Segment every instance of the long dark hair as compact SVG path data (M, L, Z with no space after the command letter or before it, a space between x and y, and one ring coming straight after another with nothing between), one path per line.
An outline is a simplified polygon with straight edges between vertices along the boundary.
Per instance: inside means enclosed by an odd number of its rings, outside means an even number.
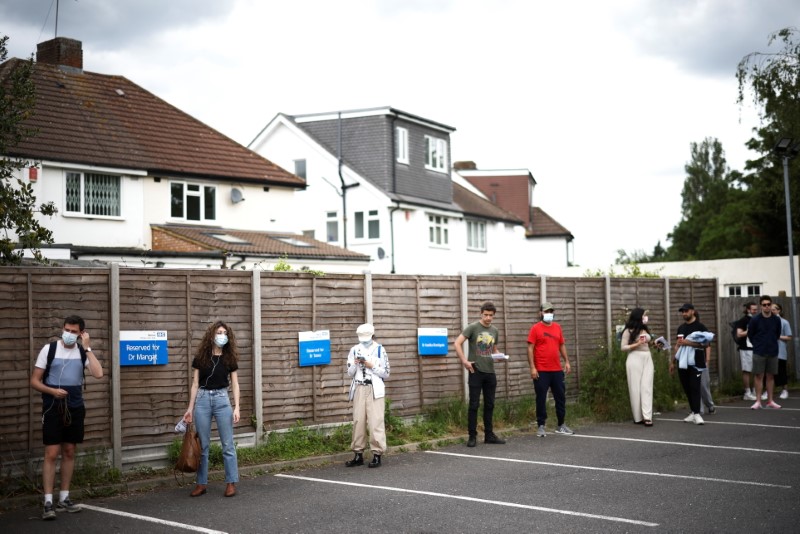
M224 322L218 320L208 327L201 342L198 346L196 356L197 361L200 368L212 366L211 357L215 334L218 328L222 327L226 329L228 338L228 343L222 347L223 363L227 369L234 363L238 364L239 355L234 332L232 328Z
M646 310L642 308L634 308L631 312L629 317L624 327L631 332L629 342L632 342L637 339L642 332L646 332L649 334L650 332L646 324L644 324L643 319Z

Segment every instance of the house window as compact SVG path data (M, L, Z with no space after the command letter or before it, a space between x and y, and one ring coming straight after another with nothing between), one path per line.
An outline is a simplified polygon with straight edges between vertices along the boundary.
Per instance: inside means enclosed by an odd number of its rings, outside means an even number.
M486 250L486 226L485 222L477 221L467 221L467 248L471 250L484 251Z
M202 186L198 184L185 183L181 182L173 182L170 184L171 194L171 216L174 218L184 219L194 221L215 220L216 187L212 186Z
M120 176L94 173L66 172L66 212L87 215L117 217L121 216L121 183Z
M338 212L334 211L332 212L327 212L326 230L327 242L339 242L339 229Z
M299 159L294 161L294 174L301 178L306 179L306 159Z
M436 138L429 136L425 136L425 145L426 149L425 158L425 165L426 169L442 172L447 172L447 143L445 140Z
M448 218L436 215L429 215L429 243L434 245L445 246L449 246L448 223Z
M734 296L738 297L741 296L756 297L761 295L761 284L736 284L734 285L728 285L727 290L728 296Z
M408 130L406 128L398 127L396 129L396 157L398 163L409 164L408 134Z
M369 239L380 239L380 230L379 225L378 210L371 210L367 212L355 212L355 239L363 239L365 236Z

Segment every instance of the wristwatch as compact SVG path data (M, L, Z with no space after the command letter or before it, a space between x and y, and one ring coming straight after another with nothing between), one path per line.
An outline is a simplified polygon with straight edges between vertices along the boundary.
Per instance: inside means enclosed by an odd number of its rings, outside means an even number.
M84 349L86 353L87 352L92 352L92 351L91 347L86 348Z

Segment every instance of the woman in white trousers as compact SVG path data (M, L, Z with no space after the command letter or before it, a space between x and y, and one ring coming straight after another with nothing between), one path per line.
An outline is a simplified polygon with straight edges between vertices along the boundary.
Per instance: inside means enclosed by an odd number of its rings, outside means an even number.
M649 346L652 338L647 327L648 318L647 311L641 308L635 308L630 314L621 338L621 350L628 353L626 361L626 369L630 400L634 423L648 427L652 426L654 366Z

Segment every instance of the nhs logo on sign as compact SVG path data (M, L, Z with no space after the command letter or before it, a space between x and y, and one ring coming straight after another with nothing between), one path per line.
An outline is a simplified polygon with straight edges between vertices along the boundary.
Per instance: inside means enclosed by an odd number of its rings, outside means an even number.
M446 328L418 328L418 353L423 356L448 355L448 336Z

